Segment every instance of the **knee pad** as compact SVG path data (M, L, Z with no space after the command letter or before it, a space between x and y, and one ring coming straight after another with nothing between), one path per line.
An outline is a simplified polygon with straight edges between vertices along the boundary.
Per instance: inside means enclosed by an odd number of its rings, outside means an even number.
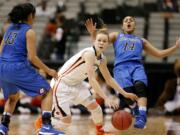
M124 100L127 105L125 106L133 105L134 103L135 102L130 99L123 97ZM133 87L128 87L124 88L125 91L130 93L134 93L135 88L132 86ZM123 102L122 100L121 102ZM121 100L121 99L120 98L120 100ZM121 104L121 103L120 102L120 104Z
M136 81L134 86L135 88L136 93L138 97L147 97L147 86L141 81Z
M101 107L98 105L99 106L95 108L97 109L89 110L91 113L91 115L92 119L95 124L99 124L103 123L103 115Z
M67 130L71 123L71 121L68 123L63 122L61 119L54 117L51 118L52 124L56 130L57 129L59 131L67 131Z

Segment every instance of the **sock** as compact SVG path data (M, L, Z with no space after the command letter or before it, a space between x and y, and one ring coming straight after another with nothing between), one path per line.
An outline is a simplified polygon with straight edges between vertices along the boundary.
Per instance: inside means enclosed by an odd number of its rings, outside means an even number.
M147 108L143 106L142 106L140 107L139 108L139 112L141 117L142 115L146 122L147 119L147 116L146 111L147 113Z
M139 111L145 111L146 112L147 111L147 107L143 106L140 106L139 109Z
M138 114L139 116L139 108L136 102L135 103L129 106L131 108L133 116L135 116L135 118Z
M45 124L51 124L51 112L47 111L43 111L42 114L42 123Z
M103 127L103 125L99 124L96 125L96 130L98 131L102 131L101 130Z
M9 126L11 115L10 113L6 112L4 112L1 119L1 123L8 128Z

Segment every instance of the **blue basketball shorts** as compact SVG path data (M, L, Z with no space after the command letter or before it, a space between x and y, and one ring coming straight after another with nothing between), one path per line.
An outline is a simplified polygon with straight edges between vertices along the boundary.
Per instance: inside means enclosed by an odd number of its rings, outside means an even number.
M114 77L115 79L122 88L130 87L134 86L134 85L136 81L140 81L144 83L147 87L147 78L144 68L142 64L138 62L126 62L128 63L123 63L116 66L115 66L113 71Z
M0 86L3 90L5 100L6 99L10 96L8 95L14 94L21 90L22 91L29 96L33 96L42 95L44 94L51 89L49 84L44 77L41 76L32 65L28 62L1 62L0 65Z

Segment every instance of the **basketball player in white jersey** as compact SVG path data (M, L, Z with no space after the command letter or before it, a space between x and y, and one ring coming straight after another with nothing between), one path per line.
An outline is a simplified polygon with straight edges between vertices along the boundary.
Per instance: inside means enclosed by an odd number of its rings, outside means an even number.
M92 87L92 89L96 92L104 99L106 104L110 107L117 108L118 104L105 95L96 79L95 71L98 67L102 74L107 84L127 98L129 98L132 100L137 100L137 96L133 94L125 92L116 82L111 76L107 67L107 61L102 53L106 48L108 46L109 42L108 32L105 30L99 30L97 33L96 39L93 47L91 47L84 49L75 55L66 62L58 72L59 77L56 81L52 78L51 85L54 88L52 116L53 114L52 122L55 128L59 130L63 131L67 129L71 122L70 102L74 104L81 104L87 108L92 115L92 119L96 127L97 135L104 135L111 132L104 131L103 126L103 114L101 108L92 96L87 86L83 83L86 78L88 78L89 83ZM37 123L41 120L40 119L36 121L36 126L41 124Z

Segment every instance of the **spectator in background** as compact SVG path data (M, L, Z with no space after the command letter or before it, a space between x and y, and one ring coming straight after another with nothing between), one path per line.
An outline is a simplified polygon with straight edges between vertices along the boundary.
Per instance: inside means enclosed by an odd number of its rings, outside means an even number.
M8 18L3 24L2 28L1 29L2 36L3 36L6 30L10 24L10 19Z
M64 60L64 58L66 47L66 36L67 38L66 29L64 27L65 17L62 13L58 13L56 16L57 30L56 29L55 40L56 44L55 42L55 48L54 52L56 56L56 59L60 60Z
M2 41L4 34L6 30L10 24L10 19L8 18L3 24L2 29L1 27L0 39L0 43Z
M56 9L55 7L48 7L48 0L41 0L41 1L36 8L36 15L39 16L45 16L49 17L52 16L52 13L53 15Z
M55 18L51 18L47 24L44 30L44 34L43 35L41 41L39 45L38 54L40 58L44 59L48 59L50 58L50 54L53 52L55 44L55 40L54 38L56 33L57 25Z
M159 8L160 11L169 12L178 12L179 10L179 8L177 0L158 0L158 4Z
M168 113L166 114L176 114L176 113L180 114L180 59L178 59L175 61L174 68L174 73L176 74L176 78L171 79L167 80L167 83L166 81L165 86L163 92L160 96L160 97L157 102L156 105L156 107L161 108L166 110L164 111Z

